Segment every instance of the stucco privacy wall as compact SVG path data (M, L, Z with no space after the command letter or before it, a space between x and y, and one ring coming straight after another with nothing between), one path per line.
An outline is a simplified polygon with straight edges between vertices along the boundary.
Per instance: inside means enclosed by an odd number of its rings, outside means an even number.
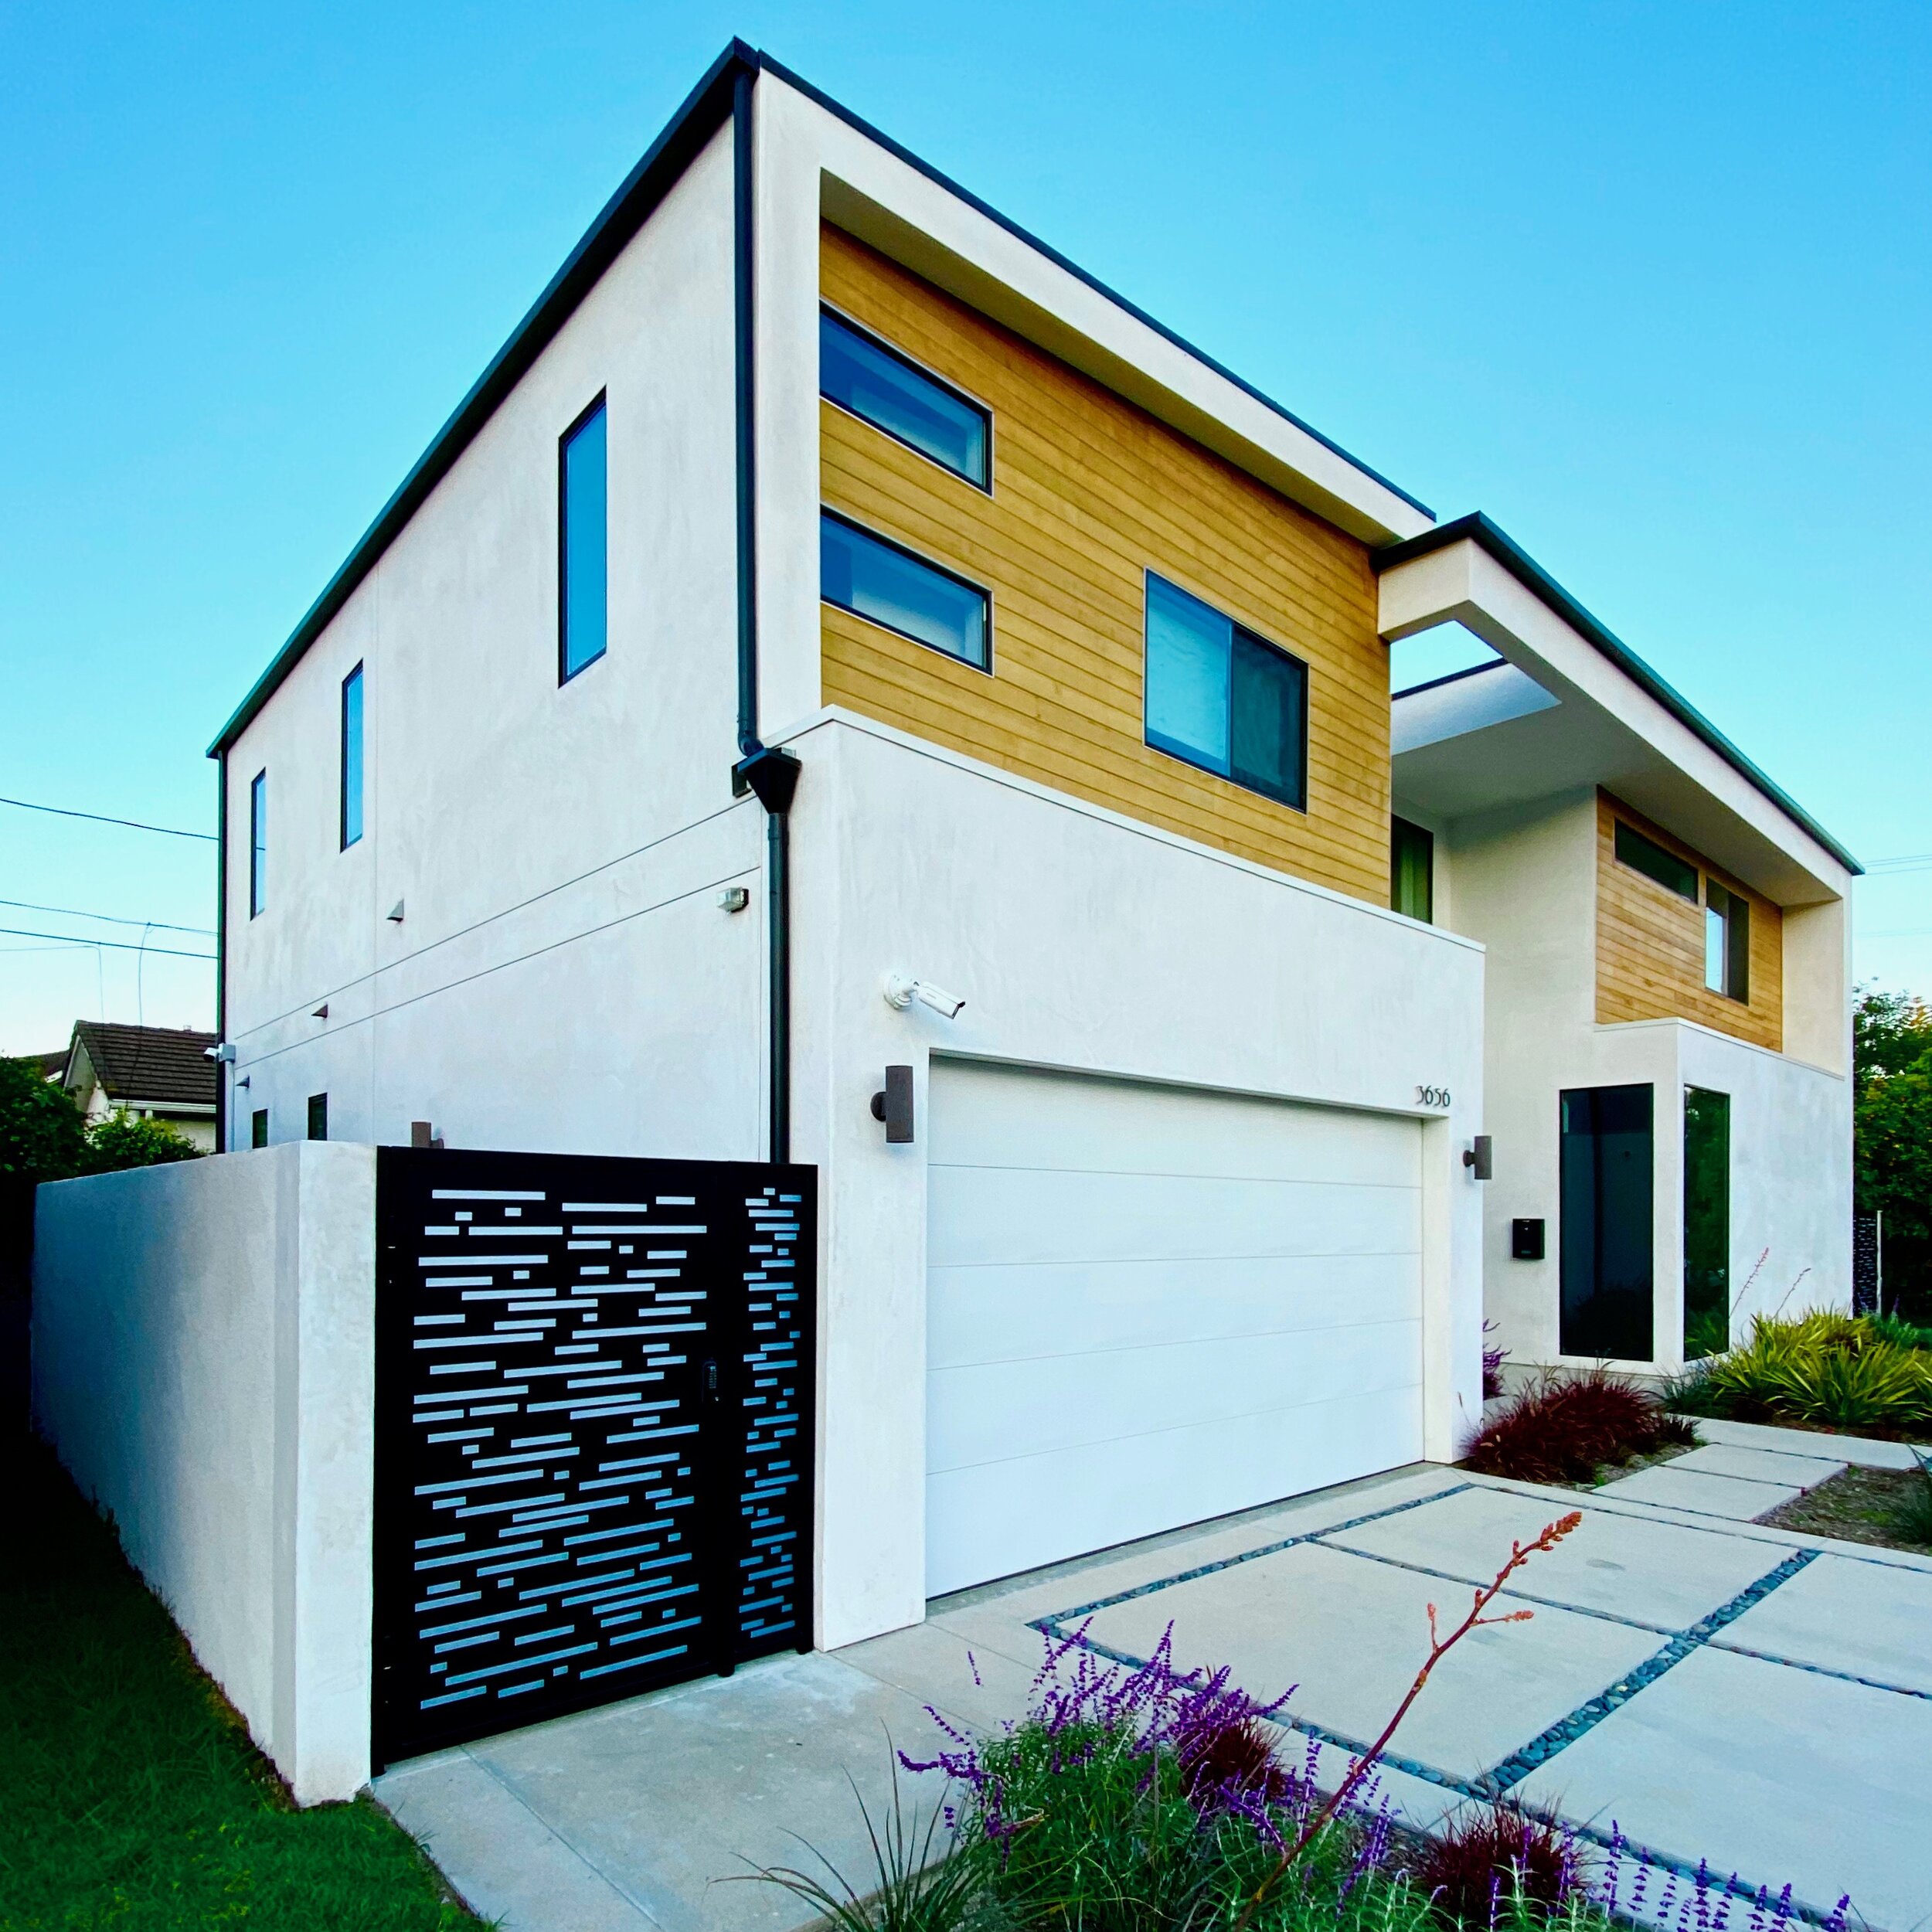
M717 889L757 867L762 829L756 803L734 804L736 580L731 142L729 128L715 136L542 353L235 745L228 758L227 1032L236 1046L230 1145L246 1145L250 1113L266 1106L274 1141L301 1136L309 1094L328 1093L332 1135L394 1142L426 1117L460 1143L747 1158L759 1151L762 953L756 913L731 920L715 909ZM558 437L601 392L608 421L608 653L560 687L556 606ZM366 667L366 836L341 850L338 804L340 684L357 662ZM249 784L265 768L270 781L267 910L248 913ZM675 1118L649 1104L666 1091L679 1097Z
M369 1146L296 1143L276 1148L45 1185L37 1193L32 1366L35 1420L84 1493L113 1518L129 1559L165 1603L195 1650L303 1803L352 1797L369 1769L375 1158Z
M831 1648L918 1620L923 1613L927 1070L935 1052L1358 1108L1423 1118L1423 1335L1426 1451L1446 1460L1479 1406L1481 1192L1460 1157L1481 1121L1482 951L1467 940L1193 844L845 713L831 713L788 740L804 764L794 813L794 1155L821 1170L821 1644ZM887 1063L913 1064L921 1130L913 1145L888 1146L868 1104ZM896 968L939 982L968 1002L957 1021L886 1004L881 980ZM1443 1115L1417 1107L1418 1086L1448 1087L1454 1105Z

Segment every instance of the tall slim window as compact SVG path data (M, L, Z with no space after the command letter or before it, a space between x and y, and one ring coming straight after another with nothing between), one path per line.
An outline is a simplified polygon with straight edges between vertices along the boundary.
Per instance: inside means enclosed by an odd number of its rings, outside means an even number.
M565 434L560 444L559 579L560 682L565 682L604 654L607 643L607 420L604 399L600 396Z
M307 1104L307 1138L311 1141L326 1141L328 1138L328 1095L325 1092L309 1096Z
M1683 1182L1683 1344L1685 1359L1695 1359L1724 1352L1730 1346L1729 1270L1730 1222L1730 1097L1723 1093L1687 1086L1684 1097Z
M269 1140L269 1114L266 1108L253 1110L251 1117L251 1148L261 1148L267 1146Z
M1395 815L1391 821L1391 907L1398 912L1426 922L1432 921L1434 835L1427 828Z
M340 790L339 827L341 846L344 850L359 842L363 835L364 750L364 668L359 663L342 682L341 700Z
M1749 1002L1749 902L1707 876L1705 910L1706 984L1707 988L1740 1002Z
M1305 809L1308 668L1302 662L1151 571L1146 579L1145 738L1148 745L1298 809Z
M265 909L267 861L267 780L265 769L256 775L250 785L250 917L257 916Z
M1565 1090L1560 1095L1560 1351L1565 1355L1643 1362L1653 1359L1654 1242L1653 1089L1647 1083Z
M828 309L820 317L820 393L828 400L981 488L991 490L991 419L985 409L925 371L897 351Z

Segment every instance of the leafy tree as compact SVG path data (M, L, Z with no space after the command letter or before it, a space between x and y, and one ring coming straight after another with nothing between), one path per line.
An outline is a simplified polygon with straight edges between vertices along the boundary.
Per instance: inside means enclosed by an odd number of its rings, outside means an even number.
M86 1158L86 1124L80 1110L61 1085L46 1079L37 1060L0 1058L0 1175L29 1185L39 1181L66 1178L83 1170Z
M1883 992L1869 986L1858 990L1853 1014L1855 1190L1859 1209L1883 1213L1885 1296L1888 1307L1925 1303L1932 1288L1932 1010L1914 995Z
M87 1172L104 1172L199 1158L202 1151L174 1125L162 1121L135 1117L121 1108L94 1122L88 1130L84 1168Z

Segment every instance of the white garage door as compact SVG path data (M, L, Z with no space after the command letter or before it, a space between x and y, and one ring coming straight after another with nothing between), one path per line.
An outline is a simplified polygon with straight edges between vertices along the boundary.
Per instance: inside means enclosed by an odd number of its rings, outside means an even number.
M1402 1464L1421 1455L1418 1126L1382 1116L935 1060L930 1094L927 1587L934 1594Z

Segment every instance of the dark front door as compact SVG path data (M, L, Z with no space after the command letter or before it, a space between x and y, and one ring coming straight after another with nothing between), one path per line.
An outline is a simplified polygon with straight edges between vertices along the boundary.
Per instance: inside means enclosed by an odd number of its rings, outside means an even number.
M815 1174L809 1168L385 1148L378 1157L374 1746L378 1764L810 1645Z
M1653 1357L1654 1227L1653 1090L1648 1083L1565 1090L1560 1096L1560 1350L1564 1355L1646 1362Z

